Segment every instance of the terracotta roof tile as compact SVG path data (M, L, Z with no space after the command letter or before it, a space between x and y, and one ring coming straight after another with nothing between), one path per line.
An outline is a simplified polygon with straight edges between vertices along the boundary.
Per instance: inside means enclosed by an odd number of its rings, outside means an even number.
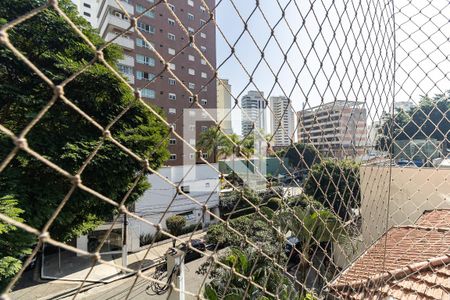
M419 217L415 224L418 225L422 226L437 227L450 227L450 209L439 209L437 210L425 211L424 214Z
M393 227L376 242L348 268L329 285L331 293L342 298L351 299L377 299L389 297L396 299L450 299L450 210L437 210L424 213L414 226Z

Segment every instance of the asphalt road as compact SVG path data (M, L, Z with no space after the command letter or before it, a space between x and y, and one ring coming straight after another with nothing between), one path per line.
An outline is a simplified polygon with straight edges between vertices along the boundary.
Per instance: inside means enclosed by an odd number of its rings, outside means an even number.
M130 292L131 285L132 287L131 293L128 299L167 299L169 293L162 295L151 295L147 294L146 289L149 283L146 279L139 278L134 285L135 277L123 279L115 282L91 289L77 296L76 299L99 300L112 300L125 299ZM206 261L206 258L201 258L185 264L185 290L195 294L200 290L203 282L204 276L194 273L199 269L200 265ZM150 276L155 272L154 268L144 272L145 275ZM196 298L186 294L185 299L187 300ZM72 296L65 299L71 299L74 297ZM147 293L151 293L150 289Z

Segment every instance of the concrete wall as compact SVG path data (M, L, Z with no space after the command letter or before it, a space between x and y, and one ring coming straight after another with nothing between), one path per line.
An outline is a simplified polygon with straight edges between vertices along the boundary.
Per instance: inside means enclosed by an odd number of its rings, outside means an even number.
M205 225L210 223L210 215L206 213L203 217L202 209L202 205L206 203L210 211L218 215L219 195L219 181L217 172L208 165L195 165L193 166L179 166L162 168L157 171L171 181L177 184L182 181L181 186L189 186L189 195L199 203L195 203L184 195L177 195L175 188L161 178L156 175L152 175L148 176L148 180L152 187L135 203L135 213L141 217L155 224L161 224L165 229L165 220L172 215L191 212L187 219L187 225L193 224L201 222ZM139 236L145 234L154 234L156 230L154 227L142 221L129 218L129 234L133 247L131 251L139 246ZM218 164L213 164L216 168Z
M392 167L392 174L388 166L361 166L361 176L360 180L362 196L361 210L362 224L362 234L343 243L334 249L334 262L341 267L345 267L363 252L389 228L396 225L410 225L415 223L425 210L440 208L450 208L450 169Z
M363 166L361 169L361 179L362 201L361 209L362 221L362 235L365 246L370 245L374 241L389 228L395 225L408 225L413 224L425 210L440 208L450 208L450 169L396 167L392 167L392 174L390 174L389 167L385 166Z

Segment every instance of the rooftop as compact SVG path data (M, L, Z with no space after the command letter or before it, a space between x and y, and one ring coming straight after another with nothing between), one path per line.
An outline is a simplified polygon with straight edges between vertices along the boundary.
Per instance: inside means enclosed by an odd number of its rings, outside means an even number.
M387 297L395 299L449 299L450 283L450 210L433 210L427 211L417 220L415 225L393 227L379 239L351 265L333 281L329 286L331 293L337 296L348 299L377 299Z

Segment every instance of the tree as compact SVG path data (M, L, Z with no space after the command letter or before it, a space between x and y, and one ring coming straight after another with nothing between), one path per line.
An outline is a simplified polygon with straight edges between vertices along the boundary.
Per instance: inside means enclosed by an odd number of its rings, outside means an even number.
M313 166L304 187L304 192L323 204L325 207L330 209L344 220L349 220L352 216L351 209L355 209L360 207L360 199L361 195L359 183L359 176L360 164L350 160L344 160L336 161L332 159L325 159L320 163Z
M183 229L186 224L186 220L184 216L176 215L172 215L166 219L166 226L169 232L170 233L175 236L182 234ZM175 247L176 241L177 240L173 239L173 247Z
M422 96L417 107L412 108L408 111L397 111L394 116L386 115L378 133L376 149L384 151L393 151L392 140L401 140L424 139L434 138L439 141L450 140L450 90L445 93L437 94L431 98L427 96Z
M234 189L230 192L222 193L219 198L219 204L221 216L224 218L234 218L243 215L250 214L255 210L251 207L250 203L257 205L261 202L259 196L250 188L246 186L238 190Z
M31 252L30 246L34 237L18 229L16 226L0 221L0 290L2 290L12 277L21 269L22 265L21 257L30 254ZM0 213L5 215L19 222L23 222L23 220L20 216L24 211L17 207L18 201L11 196L8 195L0 198Z
M293 147L289 147L285 155L289 162L292 167L298 169L302 169L309 168L316 163L320 163L320 157L318 152L312 144L297 143Z
M147 159L151 168L156 169L169 157L166 139L168 130L158 118L134 98L133 92L102 63L96 62L71 80L64 88L64 95L100 125L106 126L128 107L127 111L109 130L114 138L143 159ZM85 66L96 54L55 10L49 8L16 26L8 32L10 41L51 80L58 85ZM26 136L29 147L71 174L76 174L90 154L99 145L103 133L59 98ZM18 201L15 206L22 211L20 215L24 222L37 229L43 227L73 185L70 181L24 151L20 151L0 174L0 197L11 196ZM6 47L0 47L0 124L18 135L52 97L54 91ZM109 141L105 141L81 175L83 184L111 199L118 202L123 198L142 169L142 165ZM64 242L86 233L118 213L114 207L89 193L76 189L50 228L50 236ZM41 0L12 0L0 3L0 25L13 20L48 1ZM96 47L100 47L104 42L86 20L79 16L75 6L69 0L60 0L59 6ZM119 47L112 45L103 50L105 60L113 67L122 55ZM136 201L149 186L145 177L142 177L129 196L126 204ZM15 146L9 138L0 133L0 162L8 155ZM16 236L20 230L10 231Z
M220 159L222 157L229 155L230 151L231 151L226 139L225 135L220 131L220 128L216 127L210 127L204 132L202 132L197 142L197 149L201 150L211 156L216 160Z
M204 297L211 300L220 299L281 299L285 300L292 299L303 299L302 295L298 294L294 287L293 282L270 260L262 256L255 251L249 248L243 250L233 247L228 250L226 254L219 257L221 263L233 269L232 271L217 264L214 265L211 273L210 271L211 282L205 285ZM250 279L247 280L235 274L237 273ZM254 284L265 287L265 291L261 289ZM276 295L277 298L272 297L269 293Z

